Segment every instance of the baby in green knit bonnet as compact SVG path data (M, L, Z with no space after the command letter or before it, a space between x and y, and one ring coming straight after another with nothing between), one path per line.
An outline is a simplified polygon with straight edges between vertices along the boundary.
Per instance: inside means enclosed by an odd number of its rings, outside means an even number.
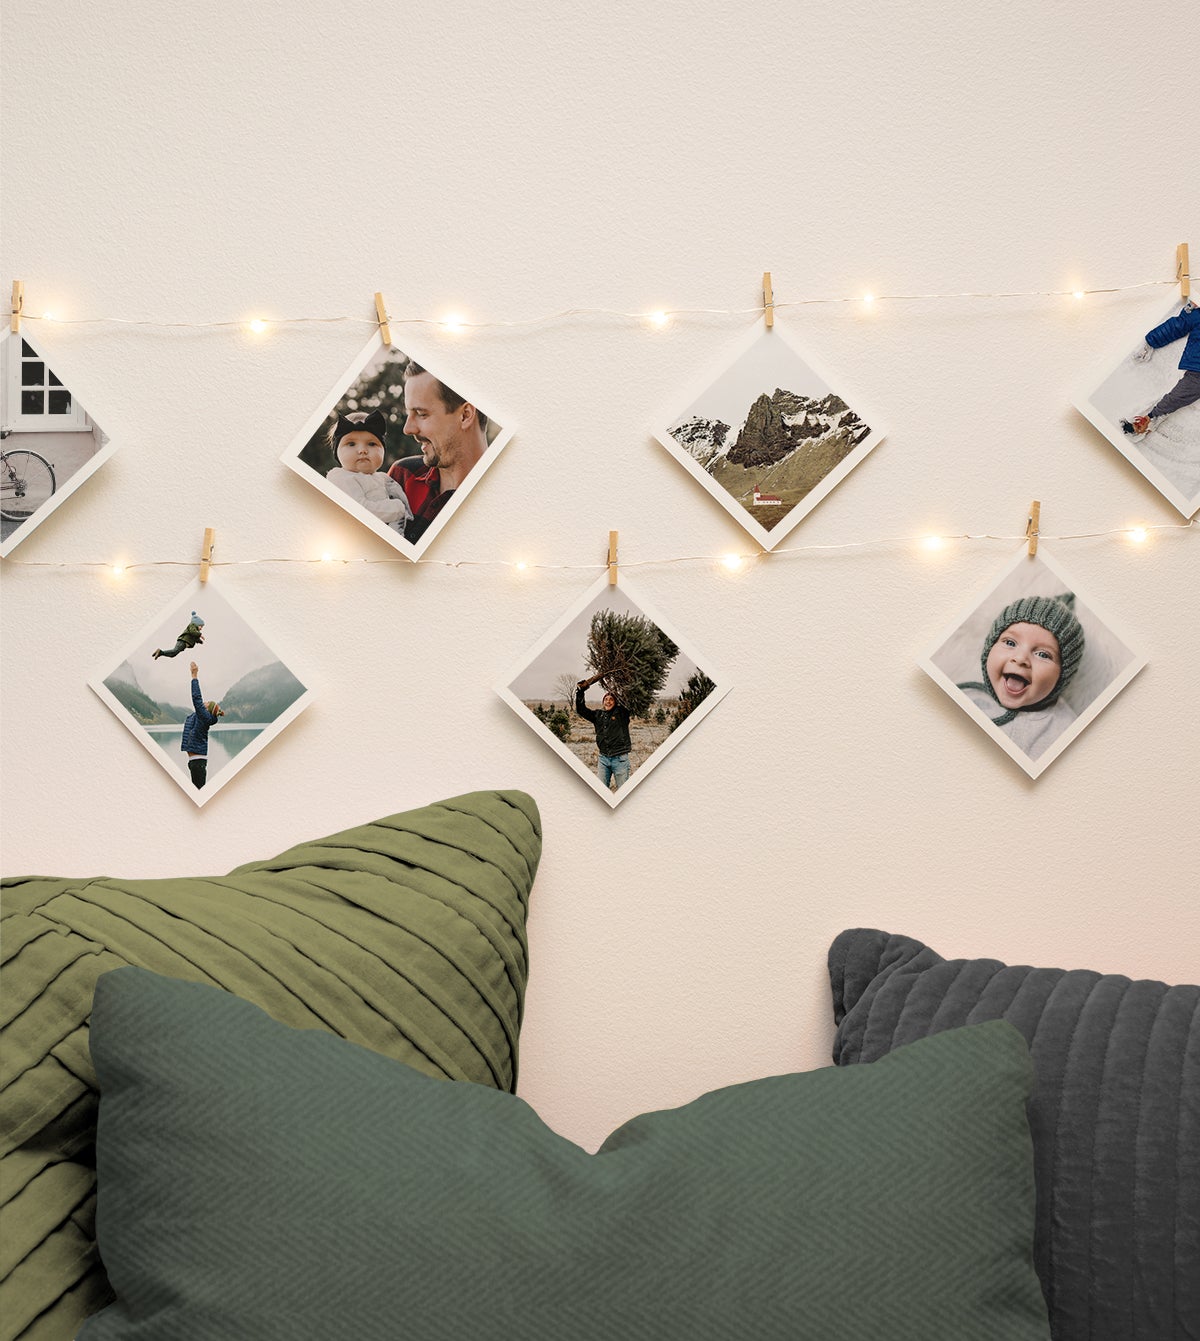
M1084 630L1074 611L1075 595L1069 592L1054 596L1025 596L1006 605L993 621L984 641L980 662L984 679L957 685L1032 758L1039 756L1077 715L1060 697L1080 666L1085 646Z

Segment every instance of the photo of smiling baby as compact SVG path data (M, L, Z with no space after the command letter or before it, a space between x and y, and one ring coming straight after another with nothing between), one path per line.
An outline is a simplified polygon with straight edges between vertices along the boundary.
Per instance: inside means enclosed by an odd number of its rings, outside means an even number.
M437 373L413 352L385 345L377 334L284 454L283 462L410 558L417 558L489 467L512 433L502 423L437 362Z
M1022 554L940 641L935 652L920 664L1032 777L1036 777L1146 664L1092 603L1080 602L1073 583L1043 551L1036 558Z

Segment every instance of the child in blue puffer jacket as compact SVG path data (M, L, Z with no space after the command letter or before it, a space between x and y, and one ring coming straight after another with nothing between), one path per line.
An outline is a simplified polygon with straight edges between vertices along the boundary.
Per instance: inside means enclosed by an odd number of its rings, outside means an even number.
M1154 428L1154 421L1200 400L1200 309L1189 300L1178 315L1169 319L1146 334L1144 348L1133 357L1142 363L1151 359L1155 350L1184 337L1186 341L1179 365L1183 375L1175 385L1153 406L1145 414L1121 421L1123 432L1139 438Z

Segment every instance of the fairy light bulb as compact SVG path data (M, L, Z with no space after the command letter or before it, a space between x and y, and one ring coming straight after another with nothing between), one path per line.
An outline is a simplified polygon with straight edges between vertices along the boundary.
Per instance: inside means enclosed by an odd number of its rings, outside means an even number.
M742 555L731 553L723 556L721 560L722 565L729 571L737 571L742 566L743 560Z
M250 331L256 334L260 334L264 332L268 329L268 324L264 319L255 318L250 320L248 324Z
M526 561L520 560L515 565L516 569L519 573L523 573L527 571L528 565Z
M651 325L660 328L666 325L669 319L666 311L662 310L656 310L647 314L647 319Z
M1080 290L1075 290L1073 294L1074 299L1081 302L1086 296L1084 291Z
M111 565L110 572L114 578L121 578L127 573L124 564L116 563Z
M323 552L321 556L321 562L324 564L331 564L333 561L333 555L328 552Z
M1148 531L1143 527L1136 527L1130 529L1127 533L1129 540L1135 544L1142 544L1146 542L1148 538Z
M459 314L453 313L443 318L441 322L442 327L447 331L454 334L460 333L464 327L464 320Z
M945 546L945 540L940 535L931 535L924 538L922 545L925 550L933 552L939 551Z
M875 303L875 296L869 292L865 292L862 298L863 305L869 308Z

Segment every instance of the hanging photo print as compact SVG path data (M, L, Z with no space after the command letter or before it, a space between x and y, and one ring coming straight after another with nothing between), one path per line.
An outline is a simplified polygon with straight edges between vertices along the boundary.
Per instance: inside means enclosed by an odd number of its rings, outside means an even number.
M114 665L93 679L89 684L195 804L202 806L307 707L311 692L213 583L195 581L122 651Z
M1043 546L1033 558L1024 551L940 638L933 651L919 665L1034 779L1084 730L1145 665L1145 658L1131 650L1128 638L1091 602L1079 596L1077 585L1045 554Z
M444 357L387 346L377 333L282 456L283 462L408 558L417 560L484 475L513 434L508 417L498 417L490 398L484 403L458 373L446 367Z
M0 336L0 556L7 556L113 454L115 447L64 381L59 359L48 360L28 334L9 331Z
M1075 407L1188 519L1200 509L1200 310L1193 302L1176 303L1138 339L1127 343L1120 359L1100 384L1091 383L1088 390L1075 401Z
M496 691L611 807L615 807L694 729L728 691L728 687L630 590L625 579L613 587L605 575L546 635Z
M773 549L885 436L875 416L865 411L857 395L847 401L777 327L753 332L729 363L710 375L652 433L765 549Z

